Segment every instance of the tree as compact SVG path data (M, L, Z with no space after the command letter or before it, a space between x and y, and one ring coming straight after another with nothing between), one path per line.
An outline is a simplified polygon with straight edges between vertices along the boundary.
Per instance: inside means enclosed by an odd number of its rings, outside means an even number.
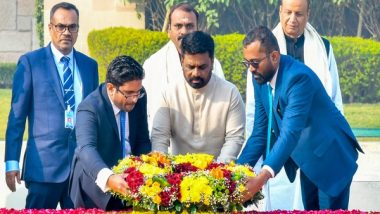
M161 29L161 31L166 31L170 9L174 5L184 1L182 0L122 0L124 4L127 2L132 3L136 3L138 15L144 12L146 16L146 20L151 20L146 23L146 28L150 29L155 30ZM200 15L199 23L198 24L200 29L209 32L213 29L219 28L219 13L225 11L231 3L230 0L191 0L187 2L192 4L199 13Z

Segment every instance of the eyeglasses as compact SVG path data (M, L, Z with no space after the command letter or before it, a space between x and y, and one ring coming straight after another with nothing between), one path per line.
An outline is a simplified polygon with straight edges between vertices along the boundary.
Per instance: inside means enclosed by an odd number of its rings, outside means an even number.
M117 86L116 90L122 94L127 100L136 99L134 98L140 99L145 96L145 90L143 88L135 94L126 95L124 92L122 92Z
M251 66L257 69L258 68L260 63L266 58L269 56L267 55L261 59L257 60L250 61L244 60L242 62L247 69Z
M80 25L75 24L67 25L59 24L55 25L51 23L52 26L54 26L55 30L60 33L62 33L66 31L67 28L70 33L74 33L78 32L79 26Z

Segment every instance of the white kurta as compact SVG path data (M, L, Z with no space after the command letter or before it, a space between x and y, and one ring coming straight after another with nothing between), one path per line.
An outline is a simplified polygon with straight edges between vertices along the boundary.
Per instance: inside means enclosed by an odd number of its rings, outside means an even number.
M235 85L214 75L211 78L207 85L200 89L193 89L184 79L169 87L163 92L162 97L161 104L154 118L151 138L153 150L168 153L169 146L171 146L172 154L201 153L207 153L213 155L221 162L227 162L235 160L240 151L244 141L244 133L245 117L244 104L240 94Z
M180 59L178 52L173 42L171 40L158 51L147 59L144 63L143 66L145 73L145 77L143 80L143 86L145 87L147 94L147 105L149 129L151 133L152 122L155 114L160 103L161 92L166 88L168 84L183 80L183 71L181 66ZM220 77L220 78L225 79L221 65L219 61L214 57L213 73Z

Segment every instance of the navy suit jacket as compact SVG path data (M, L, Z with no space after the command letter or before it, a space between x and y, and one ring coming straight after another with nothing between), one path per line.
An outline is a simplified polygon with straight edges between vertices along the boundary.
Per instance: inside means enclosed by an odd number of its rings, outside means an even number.
M104 168L111 168L117 164L122 157L122 145L120 139L116 120L112 106L106 91L106 85L102 84L79 105L77 116L76 130L77 146L74 157L70 188L70 195L74 203L74 207L98 208L105 209L112 194L102 192L95 182L99 171ZM128 113L129 131L129 141L132 151L132 155L138 156L139 155L149 153L151 150L147 120L147 96L142 97L144 98L139 99L132 111Z
M65 108L61 81L49 44L48 46L28 53L20 57L14 77L13 83L11 109L9 115L6 136L5 161L19 161L23 139L23 135L25 128L26 119L28 119L28 128L29 132L22 170L22 177L25 181L59 183L64 181L69 177L70 171L70 166L74 152L75 146L75 136L72 130L64 128L64 112ZM83 87L83 98L95 90L98 85L98 67L96 61L79 52L74 50L74 57L80 73Z
M289 56L281 55L277 77L273 105L273 126L275 141L268 156L262 163L271 167L276 174L285 164L285 169L290 180L294 180L295 170L298 166L304 174L323 191L331 196L336 196L348 185L357 169L356 161L358 157L357 150L362 151L348 123L331 100L319 79L311 69ZM237 163L248 163L253 166L265 152L266 146L269 107L268 88L266 84L260 85L253 79L256 104L255 109L254 129Z

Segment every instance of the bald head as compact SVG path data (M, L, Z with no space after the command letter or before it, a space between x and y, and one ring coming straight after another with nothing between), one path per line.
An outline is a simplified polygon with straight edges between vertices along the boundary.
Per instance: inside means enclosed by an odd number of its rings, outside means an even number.
M292 38L297 38L301 35L303 34L305 26L308 21L309 17L309 0L281 0L280 3L280 21L283 30L286 35Z

